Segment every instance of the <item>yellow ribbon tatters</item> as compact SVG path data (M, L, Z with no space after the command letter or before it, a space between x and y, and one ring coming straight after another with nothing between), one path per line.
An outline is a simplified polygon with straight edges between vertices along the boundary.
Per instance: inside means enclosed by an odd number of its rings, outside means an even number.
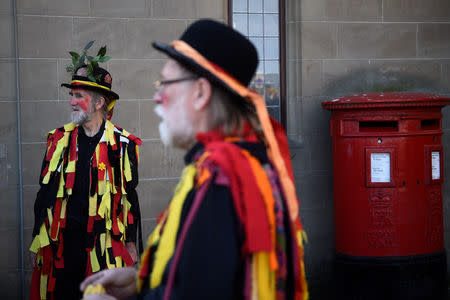
M166 265L173 254L175 249L176 240L183 204L189 192L194 187L194 180L196 172L196 168L192 164L185 167L182 174L182 177L175 190L175 194L170 203L168 210L168 214L165 226L162 234L159 240L159 245L155 253L155 264L150 279L150 287L152 289L160 285ZM160 229L159 225L154 232Z

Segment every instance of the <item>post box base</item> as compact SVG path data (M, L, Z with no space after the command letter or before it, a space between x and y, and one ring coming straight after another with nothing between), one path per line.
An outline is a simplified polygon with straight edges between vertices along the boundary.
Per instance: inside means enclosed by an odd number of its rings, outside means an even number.
M335 266L335 291L336 299L354 300L389 299L420 299L447 300L447 294L448 292L447 281L446 255L445 250L439 252L425 255L401 257L359 257L340 254L336 253Z

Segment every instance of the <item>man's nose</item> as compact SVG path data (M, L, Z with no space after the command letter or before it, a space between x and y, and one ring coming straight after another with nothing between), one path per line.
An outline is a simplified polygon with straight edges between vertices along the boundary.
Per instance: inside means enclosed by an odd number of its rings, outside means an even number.
M159 91L155 93L153 99L153 101L157 104L162 104L162 98L159 92Z
M72 96L70 100L70 105L73 106L77 105L77 101L76 101L74 96Z

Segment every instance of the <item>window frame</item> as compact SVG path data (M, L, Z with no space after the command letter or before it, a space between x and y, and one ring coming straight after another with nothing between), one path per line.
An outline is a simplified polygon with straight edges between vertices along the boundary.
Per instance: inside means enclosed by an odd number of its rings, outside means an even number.
M279 10L278 12L279 18L278 22L279 26L279 65L280 87L279 93L280 101L279 105L280 107L280 119L281 123L285 130L286 130L287 121L286 117L287 113L286 109L287 105L286 100L286 31L285 0L278 0L278 5ZM232 27L233 13L233 0L228 0L227 3L227 24Z

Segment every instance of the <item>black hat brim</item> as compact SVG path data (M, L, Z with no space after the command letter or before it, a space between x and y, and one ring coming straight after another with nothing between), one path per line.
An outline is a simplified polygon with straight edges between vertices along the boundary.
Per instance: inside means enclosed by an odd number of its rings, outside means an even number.
M116 93L115 92L106 90L98 87L85 85L76 85L65 83L64 83L60 85L62 86L71 89L83 89L97 92L104 95L110 99L114 99L117 100L119 99L119 95Z
M152 42L152 46L156 49L164 53L181 64L182 65L189 70L202 77L204 77L209 80L213 83L218 85L218 86L223 88L237 98L246 102L247 101L243 98L233 89L223 81L206 69L204 68L192 59L184 55L175 49L171 46L160 42Z

